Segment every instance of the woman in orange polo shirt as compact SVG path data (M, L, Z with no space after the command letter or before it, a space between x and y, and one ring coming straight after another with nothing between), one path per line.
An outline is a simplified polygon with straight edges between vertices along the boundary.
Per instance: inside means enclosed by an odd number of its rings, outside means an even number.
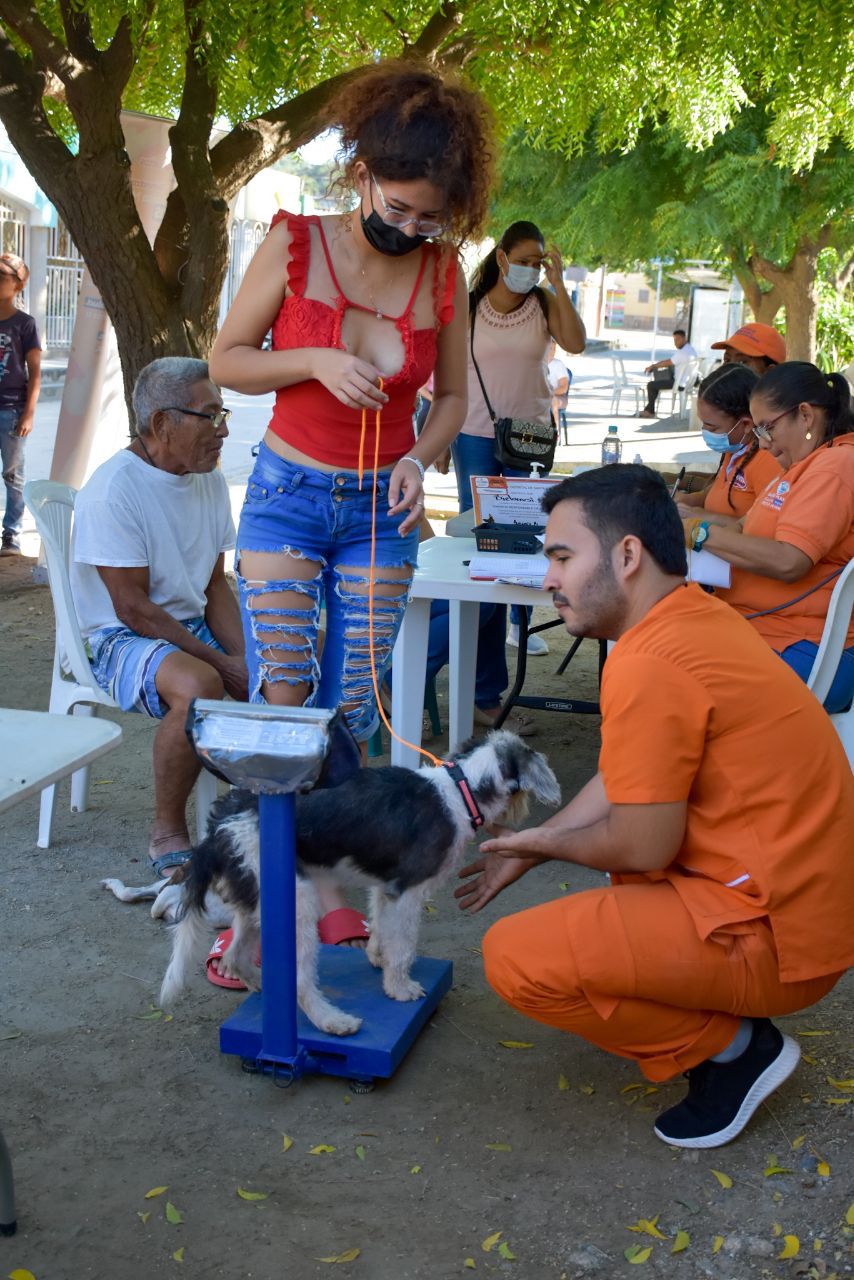
M780 466L768 451L762 451L753 433L753 421L750 415L750 397L760 379L747 365L728 363L715 368L701 383L698 392L697 409L701 424L703 441L713 451L721 455L719 467L713 479L704 489L679 497L678 505L682 517L698 516L716 524L732 524L745 515L770 481L780 477Z
M749 400L755 435L761 447L775 458L785 474L769 483L742 521L726 527L695 519L686 523L686 535L691 548L706 547L733 565L731 588L717 592L753 624L773 649L806 681L818 648L835 580L854 555L854 422L849 384L841 374L826 374L810 363L793 361L776 366L761 378ZM824 706L830 713L846 709L854 695L854 620L840 664Z

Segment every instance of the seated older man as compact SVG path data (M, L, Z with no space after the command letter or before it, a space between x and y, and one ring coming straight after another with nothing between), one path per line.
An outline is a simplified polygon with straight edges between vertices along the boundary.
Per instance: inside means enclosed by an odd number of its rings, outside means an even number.
M162 874L190 857L185 806L200 769L183 730L192 698L247 697L243 636L238 604L224 574L224 552L235 544L226 480L217 466L227 429L228 412L203 360L173 357L153 361L140 372L132 395L136 430L130 445L102 464L80 491L75 505L72 587L81 627L90 647L95 678L124 711L138 710L160 720L153 746L155 809L148 853L157 872Z

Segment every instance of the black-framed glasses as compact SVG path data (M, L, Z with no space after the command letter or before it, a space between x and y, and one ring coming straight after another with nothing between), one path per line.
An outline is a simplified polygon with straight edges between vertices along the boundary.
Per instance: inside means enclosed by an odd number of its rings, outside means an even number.
M191 416L208 419L216 429L223 425L227 425L232 413L231 409L223 408L211 413L202 412L175 406L165 406L164 411L176 412Z
M774 418L763 423L755 423L752 428L753 433L757 440L766 442L770 442L772 437L771 434L773 428L782 418L794 412L798 406L796 405L777 415Z
M387 202L377 179L371 174L371 180L376 187L384 210L382 217L384 222L399 229L403 230L413 224L418 235L429 237L441 235L447 229L447 223L442 223L429 219L422 219L409 215L403 211L390 208Z

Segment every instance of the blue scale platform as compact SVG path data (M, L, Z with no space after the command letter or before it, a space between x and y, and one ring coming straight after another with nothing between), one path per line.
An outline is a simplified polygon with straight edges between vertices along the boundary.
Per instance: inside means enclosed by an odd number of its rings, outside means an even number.
M453 965L448 961L419 957L414 964L410 975L424 987L427 995L418 1001L400 1002L389 999L382 990L382 973L371 965L362 949L322 944L319 949L319 979L321 989L331 1002L345 1011L364 1020L357 1035L342 1037L329 1035L316 1029L299 1010L297 1016L298 1060L294 1074L326 1074L362 1080L390 1078L452 984ZM276 1070L275 1059L267 1062L262 1047L263 996L253 993L220 1027L220 1051L254 1062L260 1070Z

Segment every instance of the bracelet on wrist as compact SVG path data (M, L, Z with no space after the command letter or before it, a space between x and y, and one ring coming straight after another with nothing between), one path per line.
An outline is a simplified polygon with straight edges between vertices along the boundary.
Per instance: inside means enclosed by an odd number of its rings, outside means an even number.
M402 461L408 461L413 463L417 468L419 472L420 478L423 484L425 477L425 466L419 459L411 455L406 455L399 460Z

